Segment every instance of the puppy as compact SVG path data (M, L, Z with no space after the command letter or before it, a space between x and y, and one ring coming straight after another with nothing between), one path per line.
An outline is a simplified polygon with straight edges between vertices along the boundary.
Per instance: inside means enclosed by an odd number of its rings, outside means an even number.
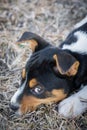
M13 96L11 100L10 106L12 110L19 114L24 114L28 111L31 111L36 109L38 105L42 104L46 104L50 102L57 102L61 101L59 104L59 113L67 117L73 117L78 115L85 111L87 108L87 93L86 95L87 89L87 85L86 87L87 81L87 60L86 62L87 56L87 51L86 47L87 37L87 23L84 23L77 28L69 34L65 41L59 46L59 48L53 46L47 42L42 38L35 34L30 32L25 32L20 39L19 38L18 44L23 43L28 43L30 48L31 48L33 53L31 57L28 61L25 67L22 71L22 79L21 84L19 88L15 94ZM76 93L67 98L66 98L69 94L75 90L79 89L82 85L83 88Z

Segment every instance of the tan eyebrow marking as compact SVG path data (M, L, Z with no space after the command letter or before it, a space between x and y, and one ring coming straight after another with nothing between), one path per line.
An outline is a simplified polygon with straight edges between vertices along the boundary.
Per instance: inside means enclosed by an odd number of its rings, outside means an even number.
M26 77L26 72L25 67L22 71L22 78L25 79Z
M32 88L36 85L37 85L38 82L37 81L34 77L33 79L29 81L29 87Z

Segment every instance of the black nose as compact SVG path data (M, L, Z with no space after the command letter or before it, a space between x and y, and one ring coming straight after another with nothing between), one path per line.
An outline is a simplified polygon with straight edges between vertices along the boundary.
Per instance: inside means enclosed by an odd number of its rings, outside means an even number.
M17 111L19 108L19 106L14 105L10 103L9 105L10 107L13 111Z

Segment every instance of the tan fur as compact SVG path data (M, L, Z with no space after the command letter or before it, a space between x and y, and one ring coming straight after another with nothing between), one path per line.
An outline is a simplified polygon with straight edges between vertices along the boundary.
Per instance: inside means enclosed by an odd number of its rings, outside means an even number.
M26 77L26 72L25 67L22 71L22 78L25 79Z
M58 90L54 89L51 93L51 97L46 98L44 99L40 99L36 97L32 96L24 96L21 102L21 106L20 111L21 109L22 114L24 114L28 111L32 111L36 109L38 105L42 104L46 104L50 103L57 102L63 99L68 95L66 94L65 94L63 89Z
M60 74L70 76L75 76L78 70L79 64L78 60L77 62L76 60L73 65L70 67L68 71L64 72L59 64L58 60L58 56L55 54L53 57L56 62L56 66Z
M30 45L30 49L34 52L36 47L38 46L38 43L34 40L29 40Z
M70 68L66 73L67 76L72 76L76 75L77 71L78 73L79 62L77 60Z
M23 40L19 42L15 42L18 44L25 45L25 46L29 46L29 47L34 53L36 46L37 48L38 44L37 41L36 41L32 39L30 40Z
M34 77L33 79L29 81L29 87L31 88L35 87L38 83L36 79Z

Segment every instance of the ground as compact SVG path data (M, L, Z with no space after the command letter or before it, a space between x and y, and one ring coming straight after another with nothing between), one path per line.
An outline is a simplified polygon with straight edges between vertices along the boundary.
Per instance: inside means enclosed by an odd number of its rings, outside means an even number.
M18 117L13 114L9 107L9 102L12 96L17 89L20 83L21 75L21 70L24 66L31 53L31 50L25 46L21 47L16 44L17 39L21 36L24 31L30 31L38 34L43 37L55 46L58 46L65 38L68 34L74 27L74 25L86 16L87 12L87 1L85 0L42 0L14 0L16 1L8 0L0 0L0 130L86 130L87 128L87 112L73 119L67 119L62 116L58 114L58 104L41 105L37 110L27 114L21 117Z

